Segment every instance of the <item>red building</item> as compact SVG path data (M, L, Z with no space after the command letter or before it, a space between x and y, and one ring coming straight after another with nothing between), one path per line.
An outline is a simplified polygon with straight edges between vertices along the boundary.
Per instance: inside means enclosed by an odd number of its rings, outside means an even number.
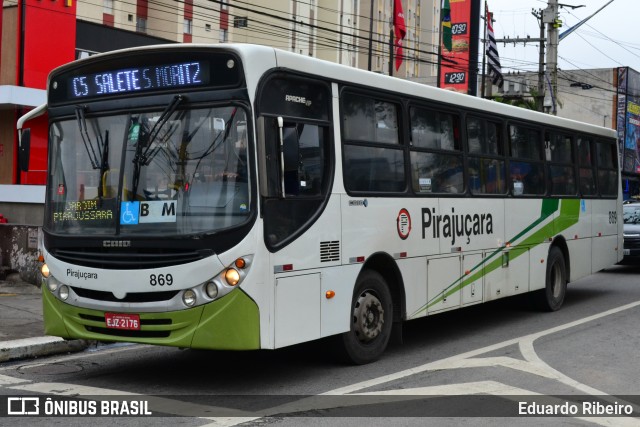
M31 109L46 102L46 86L48 74L53 68L90 54L128 47L172 42L167 39L149 36L143 33L115 28L107 15L101 24L78 20L76 0L18 0L14 5L6 3L0 12L0 213L7 217L10 223L40 225L42 221L42 207L47 167L47 119L46 115L30 121L27 126L31 128L31 153L28 173L18 169L18 136L16 130L16 120Z

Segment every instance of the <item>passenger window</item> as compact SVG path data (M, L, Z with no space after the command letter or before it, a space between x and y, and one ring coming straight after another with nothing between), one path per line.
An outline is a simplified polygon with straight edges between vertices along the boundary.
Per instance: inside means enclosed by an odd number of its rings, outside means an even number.
M467 117L467 133L468 137L469 153L475 154L502 155L501 133L498 124L480 119L481 118Z
M573 141L570 136L555 132L545 132L545 148L546 158L549 163L549 167L550 189L551 195L564 196L576 195L577 189L575 174L575 169L573 163Z
M617 195L618 181L617 160L615 144L602 141L596 142L597 152L598 185L601 195L608 196L613 196Z
M464 184L462 158L458 155L411 151L411 161L413 176L413 188L416 193L462 193L464 190Z
M469 188L473 194L504 194L506 191L505 179L506 175L505 166L505 161L499 159L476 157L469 157Z
M418 148L432 149L453 150L461 150L460 137L459 120L457 116L451 114L434 111L422 108L411 107L410 111L411 129L411 143L413 147Z
M415 192L420 194L443 193L464 193L464 175L461 149L460 126L460 120L457 115L420 107L410 107L411 151L410 152L412 187Z
M345 139L355 141L385 143L395 144L399 144L399 133L397 113L397 108L395 104L363 96L357 96L348 94L344 96L343 107L346 115L343 117Z
M510 149L510 155L514 158L518 158L536 160L542 160L540 147L541 139L539 130L527 128L519 125L509 125Z
M544 175L544 166L542 163L538 163L515 161L510 161L510 173L512 181L512 190L514 196L533 195L541 195L545 194L546 190Z
M546 193L546 187L544 165L542 161L541 142L541 134L540 130L524 127L525 126L510 124L509 132L510 157L518 160L510 160L511 191L514 196L537 195L542 195Z
M346 93L343 98L344 167L343 171L345 187L348 191L363 192L379 192L384 193L405 191L406 187L404 150L400 143L400 131L398 123L399 106L392 102L376 99L358 94Z
M594 163L592 160L592 148L593 144L590 139L583 137L579 137L577 140L578 160L579 172L579 181L580 193L584 196L592 196L597 194L596 179L596 173L594 169Z
M572 146L572 141L571 137L565 135L554 133L546 133L545 146L547 154L545 158L549 161L563 163L573 163L572 155L573 151Z
M578 161L580 166L582 167L593 166L592 157L592 151L591 153L592 142L590 139L582 137L577 138L578 156Z
M501 126L496 123L480 118L468 116L466 121L467 125L468 148L469 156L468 162L469 168L468 186L473 194L506 194L506 174L503 150Z
M404 155L404 150L376 147L370 147L351 145L345 145L344 150L346 168L344 172L345 187L351 191L374 192L400 192L405 190Z

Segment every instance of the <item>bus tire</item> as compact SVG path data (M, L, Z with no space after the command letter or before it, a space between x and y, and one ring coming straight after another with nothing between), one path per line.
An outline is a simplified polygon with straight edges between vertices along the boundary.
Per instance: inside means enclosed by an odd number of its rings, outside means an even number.
M537 303L540 309L551 312L559 310L562 307L566 293L567 285L567 272L565 259L561 250L558 247L554 246L550 249L547 263L545 288L538 291L536 295Z
M371 270L365 270L360 275L357 281L352 300L350 319L350 330L341 335L342 348L348 360L359 365L370 363L378 359L385 351L391 335L393 320L393 307L391 294L385 281L379 273Z

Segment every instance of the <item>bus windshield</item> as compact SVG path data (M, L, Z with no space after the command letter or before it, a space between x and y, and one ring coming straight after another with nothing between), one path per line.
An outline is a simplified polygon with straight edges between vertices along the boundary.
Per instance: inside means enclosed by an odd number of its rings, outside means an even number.
M178 235L212 232L242 224L250 215L248 167L247 160L247 115L243 108L236 106L190 109L183 108L182 98L177 96L166 107L155 110L106 116L92 116L82 107L77 107L75 117L53 123L50 129L51 153L48 196L50 200L46 223L50 231L57 234L80 234L93 233L122 236L155 234Z

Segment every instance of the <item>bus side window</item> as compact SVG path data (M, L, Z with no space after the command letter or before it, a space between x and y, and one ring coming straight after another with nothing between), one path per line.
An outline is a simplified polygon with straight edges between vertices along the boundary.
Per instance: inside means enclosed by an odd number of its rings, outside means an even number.
M579 172L580 192L583 196L593 196L597 194L596 177L594 166L592 151L592 141L588 138L582 136L577 138Z
M469 159L468 161L469 167L469 188L473 194L504 194L506 190L506 173L501 128L500 124L479 117L467 116L466 122ZM514 190L519 190L520 183L514 183Z
M616 148L614 144L602 141L596 142L597 152L598 187L602 196L616 196L618 187L617 172L618 165L617 164Z

